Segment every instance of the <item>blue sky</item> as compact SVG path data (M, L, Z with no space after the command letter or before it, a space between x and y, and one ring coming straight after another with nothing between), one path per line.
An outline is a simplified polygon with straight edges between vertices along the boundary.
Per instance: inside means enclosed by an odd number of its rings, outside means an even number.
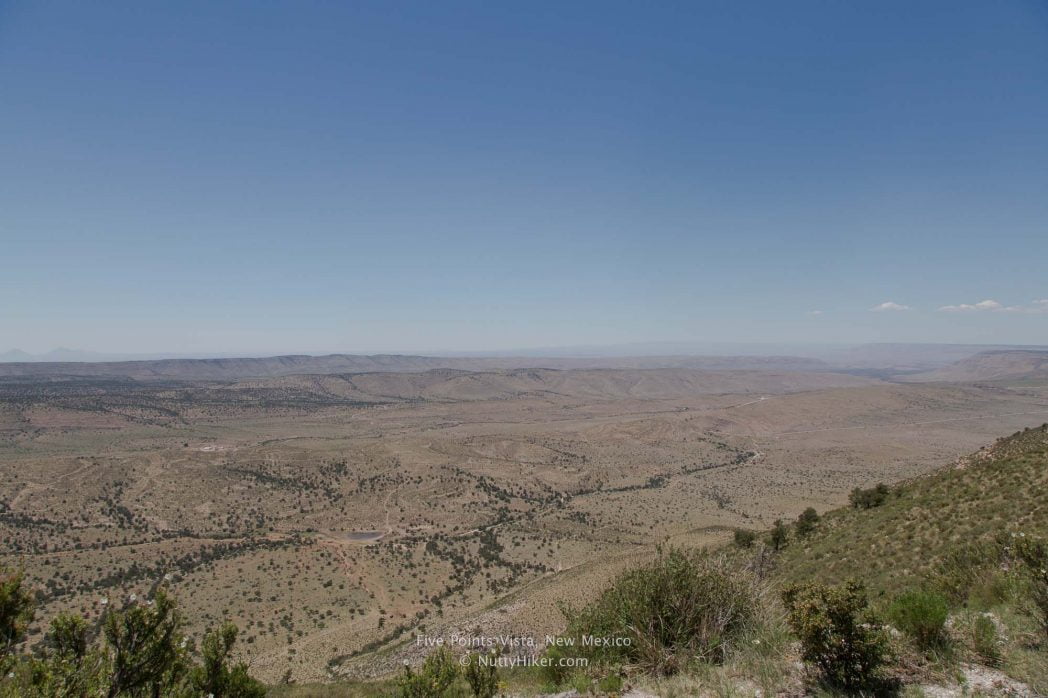
M1048 253L1048 5L1042 2L692 2L680 3L0 2L0 347L44 351L59 345L100 351L198 353L469 350L653 341L808 342L906 341L1048 343ZM889 302L908 309L870 310Z

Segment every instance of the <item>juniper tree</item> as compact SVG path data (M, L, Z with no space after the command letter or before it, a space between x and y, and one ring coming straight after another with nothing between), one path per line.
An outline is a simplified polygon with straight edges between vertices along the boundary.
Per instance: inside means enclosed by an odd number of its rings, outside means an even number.
M820 518L818 514L814 508L810 507L800 514L795 525L797 536L803 538L810 534L814 529Z
M232 622L227 622L218 629L208 632L201 645L202 663L190 672L190 685L201 695L209 695L215 698L264 698L266 691L265 686L248 675L246 664L240 663L229 666L229 657L238 633L237 627Z
M34 605L32 597L23 586L23 574L19 572L9 572L0 570L0 670L6 673L12 661L12 651L25 637L26 631L34 616Z
M776 520L770 533L770 543L773 549L778 551L785 547L788 539L788 527L780 520Z

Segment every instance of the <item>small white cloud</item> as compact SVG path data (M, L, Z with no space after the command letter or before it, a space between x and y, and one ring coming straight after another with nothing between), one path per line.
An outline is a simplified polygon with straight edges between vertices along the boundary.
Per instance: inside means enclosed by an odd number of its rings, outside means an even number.
M910 310L909 306L893 302L894 301L886 301L869 309L873 312L902 311Z
M823 315L825 311L819 310L811 310L806 312L807 315L816 316Z
M1032 301L1030 306L1006 306L994 300L988 299L972 304L947 305L940 307L938 311L957 313L967 313L984 311L1010 313L1031 314L1048 313L1048 299Z
M974 304L964 304L941 306L939 310L945 312L971 312L991 310L997 311L1005 308L1000 303L994 300L987 299Z
M962 303L959 305L945 305L940 308L943 312L975 312L978 310L1001 310L1005 307L996 301L987 300L976 303Z

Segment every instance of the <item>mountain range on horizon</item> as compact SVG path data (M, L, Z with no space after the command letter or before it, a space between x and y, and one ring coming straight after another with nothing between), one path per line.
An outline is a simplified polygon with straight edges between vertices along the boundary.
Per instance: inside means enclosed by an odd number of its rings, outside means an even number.
M217 352L188 353L170 352L141 353L97 351L59 347L40 353L31 353L15 347L0 353L0 363L85 363L184 360L243 359L274 359L292 357L375 357L380 356L495 359L518 358L593 358L685 357L692 356L715 357L789 357L819 359L835 366L868 367L902 367L911 362L914 369L941 367L982 352L1008 350L1048 350L1048 345L974 344L885 342L846 344L812 344L720 342L650 341L621 344L535 347L506 350L444 351L299 351L279 353Z
M565 370L601 370L681 369L708 372L837 373L891 380L975 380L1028 377L1043 377L1044 367L1048 365L1048 348L971 345L931 345L874 344L829 349L815 353L723 354L695 353L575 355L563 354L478 354L450 356L405 354L301 354L260 357L219 357L115 358L106 355L60 349L24 361L25 352L7 352L0 364L0 378L18 381L37 379L51 380L117 378L136 380L236 380L285 376L448 371L482 373L538 369Z

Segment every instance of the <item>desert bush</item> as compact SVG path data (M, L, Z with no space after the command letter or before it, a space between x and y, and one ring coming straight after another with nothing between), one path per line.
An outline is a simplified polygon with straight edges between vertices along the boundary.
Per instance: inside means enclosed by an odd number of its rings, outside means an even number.
M1020 535L1016 539L1014 551L1021 564L1019 570L1025 584L1022 607L1027 613L1036 619L1044 632L1048 635L1048 541Z
M780 519L775 521L772 529L769 535L769 542L772 548L776 551L783 549L787 545L789 534L788 528Z
M602 677L597 681L596 690L601 695L620 695L623 689L623 681L622 676L618 673L611 673Z
M567 636L573 638L576 653L607 664L633 665L652 673L669 674L678 671L695 658L712 662L722 662L728 646L755 620L759 605L758 589L752 575L727 563L724 559L677 550L661 551L651 564L623 573L597 600L578 612L567 610L568 624ZM608 639L613 645L586 645L585 638Z
M877 507L881 505L887 500L890 490L886 484L879 483L872 488L864 489L858 488L853 489L849 496L849 501L853 508L866 509Z
M459 669L450 651L445 648L441 648L428 656L417 672L412 670L410 666L405 665L405 671L397 683L397 698L443 698L449 695L452 688L459 676Z
M6 670L14 647L24 639L26 631L34 616L34 605L30 592L23 587L23 575L19 572L9 572L0 570L0 669Z
M108 613L103 624L103 633L111 659L108 698L144 691L156 695L170 695L188 670L188 646L181 642L182 617L172 598L162 590L157 592L152 604L133 604L122 611Z
M549 660L541 665L541 677L546 681L551 693L556 691L556 689L562 686L572 673L572 669L567 666L568 665L560 661L569 655L566 649L555 645L548 645L543 653L543 657Z
M762 582L768 579L776 565L776 554L772 549L765 545L761 545L748 560L744 560L743 563L748 573L752 575L757 582Z
M212 696L216 698L264 698L266 694L266 686L248 676L246 664L240 663L229 665L229 656L235 643L238 631L234 624L226 623L218 629L207 633L202 643L202 663L190 672L190 684L199 695Z
M819 515L814 508L810 507L800 514L795 525L797 536L803 538L809 535L815 528L820 519Z
M81 617L68 614L60 614L53 619L45 639L52 656L60 657L78 661L83 659L88 650L88 640L87 636L88 628L86 621Z
M1020 576L1004 569L987 570L986 575L979 579L969 592L969 607L976 609L990 609L1002 605L1015 606L1020 603L1024 592L1025 586Z
M485 664L479 654L471 658L463 673L472 693L473 698L494 698L498 691L499 683L497 666L493 661ZM499 655L493 649L488 656L494 659Z
M195 664L193 644L183 635L183 619L174 600L161 589L147 603L133 599L120 610L110 609L102 619L100 637L91 638L86 620L76 615L61 614L53 620L38 654L34 656L14 654L14 645L24 637L25 628L32 617L31 593L23 587L21 575L0 572L0 629L3 633L6 666L0 686L0 696L52 698L56 696L75 697L136 698L140 696L161 696L177 698L212 694L217 698L260 698L265 695L264 686L248 676L245 665L226 666L236 635L236 627L229 624L205 638L202 666Z
M991 667L1000 665L1002 657L996 625L988 614L979 613L975 616L970 627L970 635L972 648L982 661Z
M856 488L850 493L849 500L854 508L866 509L878 507L885 503L890 493L889 487L883 483L879 483L873 487L868 489Z
M980 541L949 549L943 552L932 568L929 574L932 586L946 597L951 604L962 605L968 601L974 590L986 587L994 576L999 574L999 563L1002 551L998 544L988 541Z
M945 639L945 623L949 614L949 606L944 596L933 591L915 590L900 594L889 607L888 615L895 626L910 636L921 649L928 650L942 645Z
M783 591L783 600L788 612L787 621L801 643L803 660L816 667L824 679L832 685L849 690L868 688L882 682L881 669L887 657L888 647L886 634L874 624L870 615L865 590L861 584L852 581L833 587L818 584L792 585Z
M736 529L734 533L734 544L738 547L744 549L752 547L756 540L756 533L750 530L744 529Z
M88 638L88 624L82 617L68 614L61 614L52 620L49 630L45 637L44 659L36 664L33 680L34 686L40 695L69 696L83 696L104 694L106 683L107 658L99 649L91 647Z

